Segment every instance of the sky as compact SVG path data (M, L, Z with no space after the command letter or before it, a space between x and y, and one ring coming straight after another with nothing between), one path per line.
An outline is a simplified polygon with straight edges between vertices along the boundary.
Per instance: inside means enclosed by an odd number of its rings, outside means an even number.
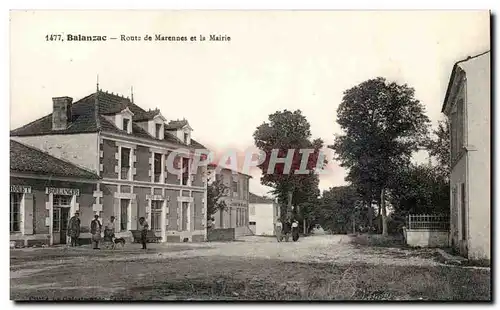
M231 149L241 153L254 147L253 131L276 111L300 109L311 124L312 138L322 138L326 145L333 143L335 134L342 133L336 122L336 112L344 91L368 79L380 76L415 88L415 97L423 103L434 127L443 116L440 111L453 65L457 61L490 49L490 21L488 11L191 11L11 11L10 61L11 67L10 130L51 113L53 96L70 96L76 101L95 91L97 75L102 90L129 96L133 85L135 103L146 109L159 108L168 120L186 118L193 129L192 137L219 155ZM330 159L328 173L320 177L320 190L344 184L345 171ZM68 34L96 35L119 38L103 42L75 42L66 40ZM260 170L253 170L249 191L265 195L270 188L260 185ZM156 34L166 36L187 36L187 42L155 41ZM67 41L46 41L46 35L59 34ZM209 35L230 37L230 41L209 41ZM127 37L140 36L142 41L120 41L122 35ZM146 35L153 36L153 41L144 41ZM418 154L416 160L424 160L424 155ZM208 39L200 42L200 35ZM198 40L189 41L193 35Z

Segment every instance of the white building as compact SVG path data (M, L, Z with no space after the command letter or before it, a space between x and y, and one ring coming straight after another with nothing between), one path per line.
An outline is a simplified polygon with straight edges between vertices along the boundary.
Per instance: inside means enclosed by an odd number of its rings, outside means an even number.
M275 235L274 229L276 221L280 215L279 205L272 199L263 197L250 193L248 194L250 195L249 202L249 227L254 235L271 236Z
M442 112L446 114L450 121L451 145L450 206L451 224L450 228L451 238L451 245L464 256L473 259L490 259L490 222L491 207L490 192L490 130L491 126L490 119L491 110L490 91L490 51L457 62L453 68L443 106Z

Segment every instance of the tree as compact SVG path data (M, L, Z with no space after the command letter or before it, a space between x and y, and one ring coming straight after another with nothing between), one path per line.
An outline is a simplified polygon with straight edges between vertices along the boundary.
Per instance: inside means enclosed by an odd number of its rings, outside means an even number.
M221 179L217 178L213 183L207 185L207 221L210 221L213 215L218 211L224 211L227 207L226 203L222 198L224 197L227 190L227 185L226 187Z
M447 178L449 178L450 168L450 127L448 119L443 120L438 122L438 127L432 131L433 137L426 140L425 147L428 151L430 156L435 157L438 163L437 168L440 173Z
M339 186L337 187L333 187L328 190L324 191L322 196L319 200L319 207L318 214L319 222L323 228L339 233L347 233L353 231L353 224L366 224L361 219L361 214L362 200L357 192L355 187L351 186Z
M320 196L319 183L319 179L317 175L311 175L310 177L304 180L296 190L293 196L292 204L295 208L295 216L298 220L302 222L302 228L305 234L308 232L311 225L317 220L316 211L316 207L318 203L318 197Z
M438 126L432 131L432 136L426 140L424 145L430 156L436 159L436 164L432 165L411 165L406 169L402 169L394 179L394 184L391 196L391 202L401 214L405 216L409 213L430 213L449 214L449 201L450 197L449 186L450 162L450 144L449 123L446 119L438 122Z
M319 181L318 176L315 171L320 151L323 145L322 139L311 140L310 124L300 110L293 111L283 110L270 115L268 121L257 127L254 133L254 138L256 147L263 151L266 156L264 162L258 166L263 172L261 179L262 184L273 188L273 193L283 207L281 213L283 217L291 217L292 206L297 206L302 203L309 201L312 197L317 198L319 191L317 187ZM277 152L277 158L285 158L290 152L294 152L291 162L290 171L285 163L277 163L273 170L270 169L270 161L273 151ZM314 151L308 155L306 169L310 171L305 174L298 174L304 154L299 152L302 149L309 149ZM320 165L325 164L326 160L320 163Z
M449 214L449 182L439 169L439 166L419 165L412 165L399 170L399 173L392 179L396 183L392 187L389 200L397 213L403 217L411 213L416 214L428 214L432 213L445 214Z
M414 89L406 85L399 85L394 82L389 82L380 77L368 80L344 92L342 101L337 111L337 121L344 133L335 137L333 148L342 167L357 170L350 175L358 187L376 189L374 197L378 197L378 202L382 217L383 234L388 235L387 224L386 194L392 178L397 174L397 168L409 165L412 154L423 144L428 132L429 119L425 114L424 106L414 98Z
M365 212L365 216L367 220L367 227L371 228L374 226L373 221L374 215L374 211L372 206L374 202L378 202L380 197L378 197L379 189L374 175L371 171L369 165L363 164L362 163L351 167L346 177L346 181L349 181L356 190L361 198L364 205L363 210Z

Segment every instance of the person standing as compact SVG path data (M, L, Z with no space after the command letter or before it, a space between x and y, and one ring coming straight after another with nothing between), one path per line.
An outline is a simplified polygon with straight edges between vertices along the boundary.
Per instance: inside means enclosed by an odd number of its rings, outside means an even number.
M297 220L295 218L292 223L292 239L294 242L298 240L299 238L299 224Z
M99 249L99 242L101 238L102 226L102 225L99 220L99 215L95 214L97 215L94 215L94 220L91 221L91 227L92 243L93 249Z
M283 223L283 228L282 233L284 236L285 242L288 242L289 240L290 235L291 231L291 224L289 219L286 219L284 225Z
M75 212L74 216L70 218L70 219L68 223L67 236L71 237L70 238L71 246L73 247L78 245L78 238L80 234L80 224L79 213Z
M283 238L282 235L282 231L283 227L282 223L280 219L277 219L277 221L275 225L275 234L278 242L281 242Z
M149 228L149 226L147 222L144 217L140 217L139 222L139 229L141 232L141 237L142 249L146 249L147 237L147 232Z

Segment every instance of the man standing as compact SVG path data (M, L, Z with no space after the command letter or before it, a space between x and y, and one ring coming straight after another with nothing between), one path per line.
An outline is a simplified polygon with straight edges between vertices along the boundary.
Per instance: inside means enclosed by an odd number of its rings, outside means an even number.
M91 221L91 227L92 243L93 249L99 249L98 245L101 238L102 225L99 220L99 215L95 214L97 215L94 215L94 220Z
M75 212L74 216L70 218L69 222L68 223L67 236L69 236L71 240L71 245L72 247L77 246L78 242L78 238L80 234L80 224L79 213Z
M114 237L115 229L115 217L111 215L110 220L107 224L105 228L105 230L109 230L110 235L113 237Z
M147 232L149 228L149 226L147 222L144 217L140 217L139 222L139 229L141 232L141 237L142 249L146 249L147 236Z

